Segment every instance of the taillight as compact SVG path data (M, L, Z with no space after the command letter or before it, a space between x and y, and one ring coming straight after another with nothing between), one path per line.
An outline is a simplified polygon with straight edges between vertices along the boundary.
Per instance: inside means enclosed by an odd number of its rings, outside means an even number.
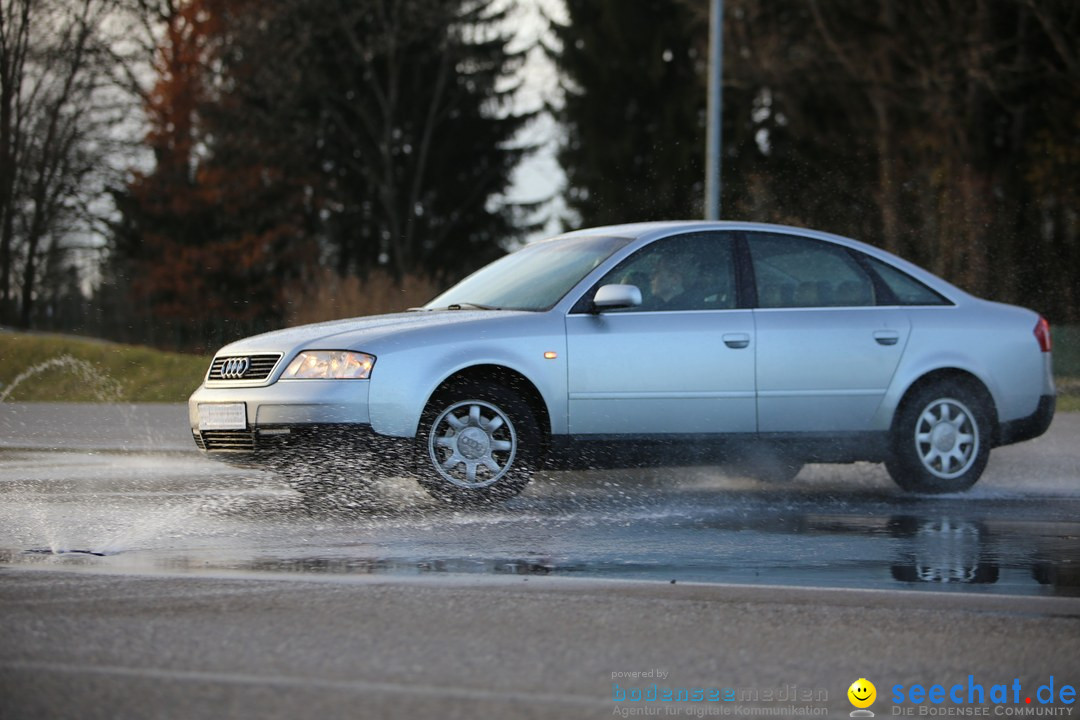
M1040 316L1038 321L1034 329L1034 334L1038 342L1042 352L1047 353L1051 351L1051 336L1049 323L1046 319Z

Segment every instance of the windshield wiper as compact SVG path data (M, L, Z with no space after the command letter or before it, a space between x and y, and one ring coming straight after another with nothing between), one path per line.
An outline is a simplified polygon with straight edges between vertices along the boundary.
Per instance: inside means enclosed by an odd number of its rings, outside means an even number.
M487 305L468 302L462 303L452 303L445 308L449 310L477 309L482 310L500 310L503 308Z

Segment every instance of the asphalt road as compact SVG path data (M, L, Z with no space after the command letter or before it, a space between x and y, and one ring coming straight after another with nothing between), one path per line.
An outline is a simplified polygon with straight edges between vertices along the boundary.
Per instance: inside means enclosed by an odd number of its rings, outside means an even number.
M647 688L654 680L669 687L758 689L759 702L711 703L730 708L820 707L839 717L850 712L845 689L859 677L872 680L882 696L894 685L966 683L969 675L987 688L1019 679L1027 694L1054 676L1057 686L1080 679L1077 607L1059 600L911 593L901 596L875 592L579 582L558 578L391 579L368 576L336 576L330 581L143 576L6 571L0 584L0 693L4 718L295 717L378 718L386 717L529 718L610 717L618 707L613 686ZM764 702L760 691L795 686L826 699L811 703ZM662 670L663 679L613 676ZM884 698L874 708L880 715L892 712ZM696 706L684 702L679 708L685 716Z
M211 463L191 451L182 408L171 406L0 405L0 719L50 717L603 717L615 715L847 715L847 686L862 677L877 684L876 714L918 714L930 705L893 702L897 686L1021 685L1019 703L985 707L995 717L1027 708L1077 711L1059 702L1043 707L1039 687L1080 685L1080 415L1059 415L1046 438L995 452L986 476L970 494L940 497L904 497L876 466L810 466L790 485L770 486L708 470L548 476L503 509L481 513L452 512L432 504L405 481L388 480L361 506L311 509L274 476ZM649 702L652 683L659 689L712 690L732 702ZM948 702L935 710L971 711Z

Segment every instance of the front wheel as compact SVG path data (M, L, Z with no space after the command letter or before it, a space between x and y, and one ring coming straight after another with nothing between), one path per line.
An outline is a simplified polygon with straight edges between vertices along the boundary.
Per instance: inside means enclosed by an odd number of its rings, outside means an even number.
M418 480L429 494L451 504L469 506L497 503L517 495L529 482L541 456L541 432L530 407L515 393L499 385L470 383L452 387L435 395L421 419L421 435L418 450Z
M954 382L939 382L922 388L901 407L893 428L891 455L886 464L889 474L901 488L912 492L935 493L959 492L968 489L979 479L988 462L991 440L990 412L985 401L977 394L965 386Z

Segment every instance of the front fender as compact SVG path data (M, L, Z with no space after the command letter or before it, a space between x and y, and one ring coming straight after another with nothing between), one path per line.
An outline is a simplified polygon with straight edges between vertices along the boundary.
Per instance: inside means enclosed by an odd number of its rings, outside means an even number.
M555 331L522 333L487 341L473 339L429 338L421 345L385 349L380 353L370 382L369 411L372 429L379 434L397 437L415 437L423 411L432 395L448 378L471 367L490 365L505 367L525 377L536 387L547 406L554 434L564 434L566 430L566 412L567 383L565 334L560 325L554 325ZM550 351L557 355L553 360L544 357Z

